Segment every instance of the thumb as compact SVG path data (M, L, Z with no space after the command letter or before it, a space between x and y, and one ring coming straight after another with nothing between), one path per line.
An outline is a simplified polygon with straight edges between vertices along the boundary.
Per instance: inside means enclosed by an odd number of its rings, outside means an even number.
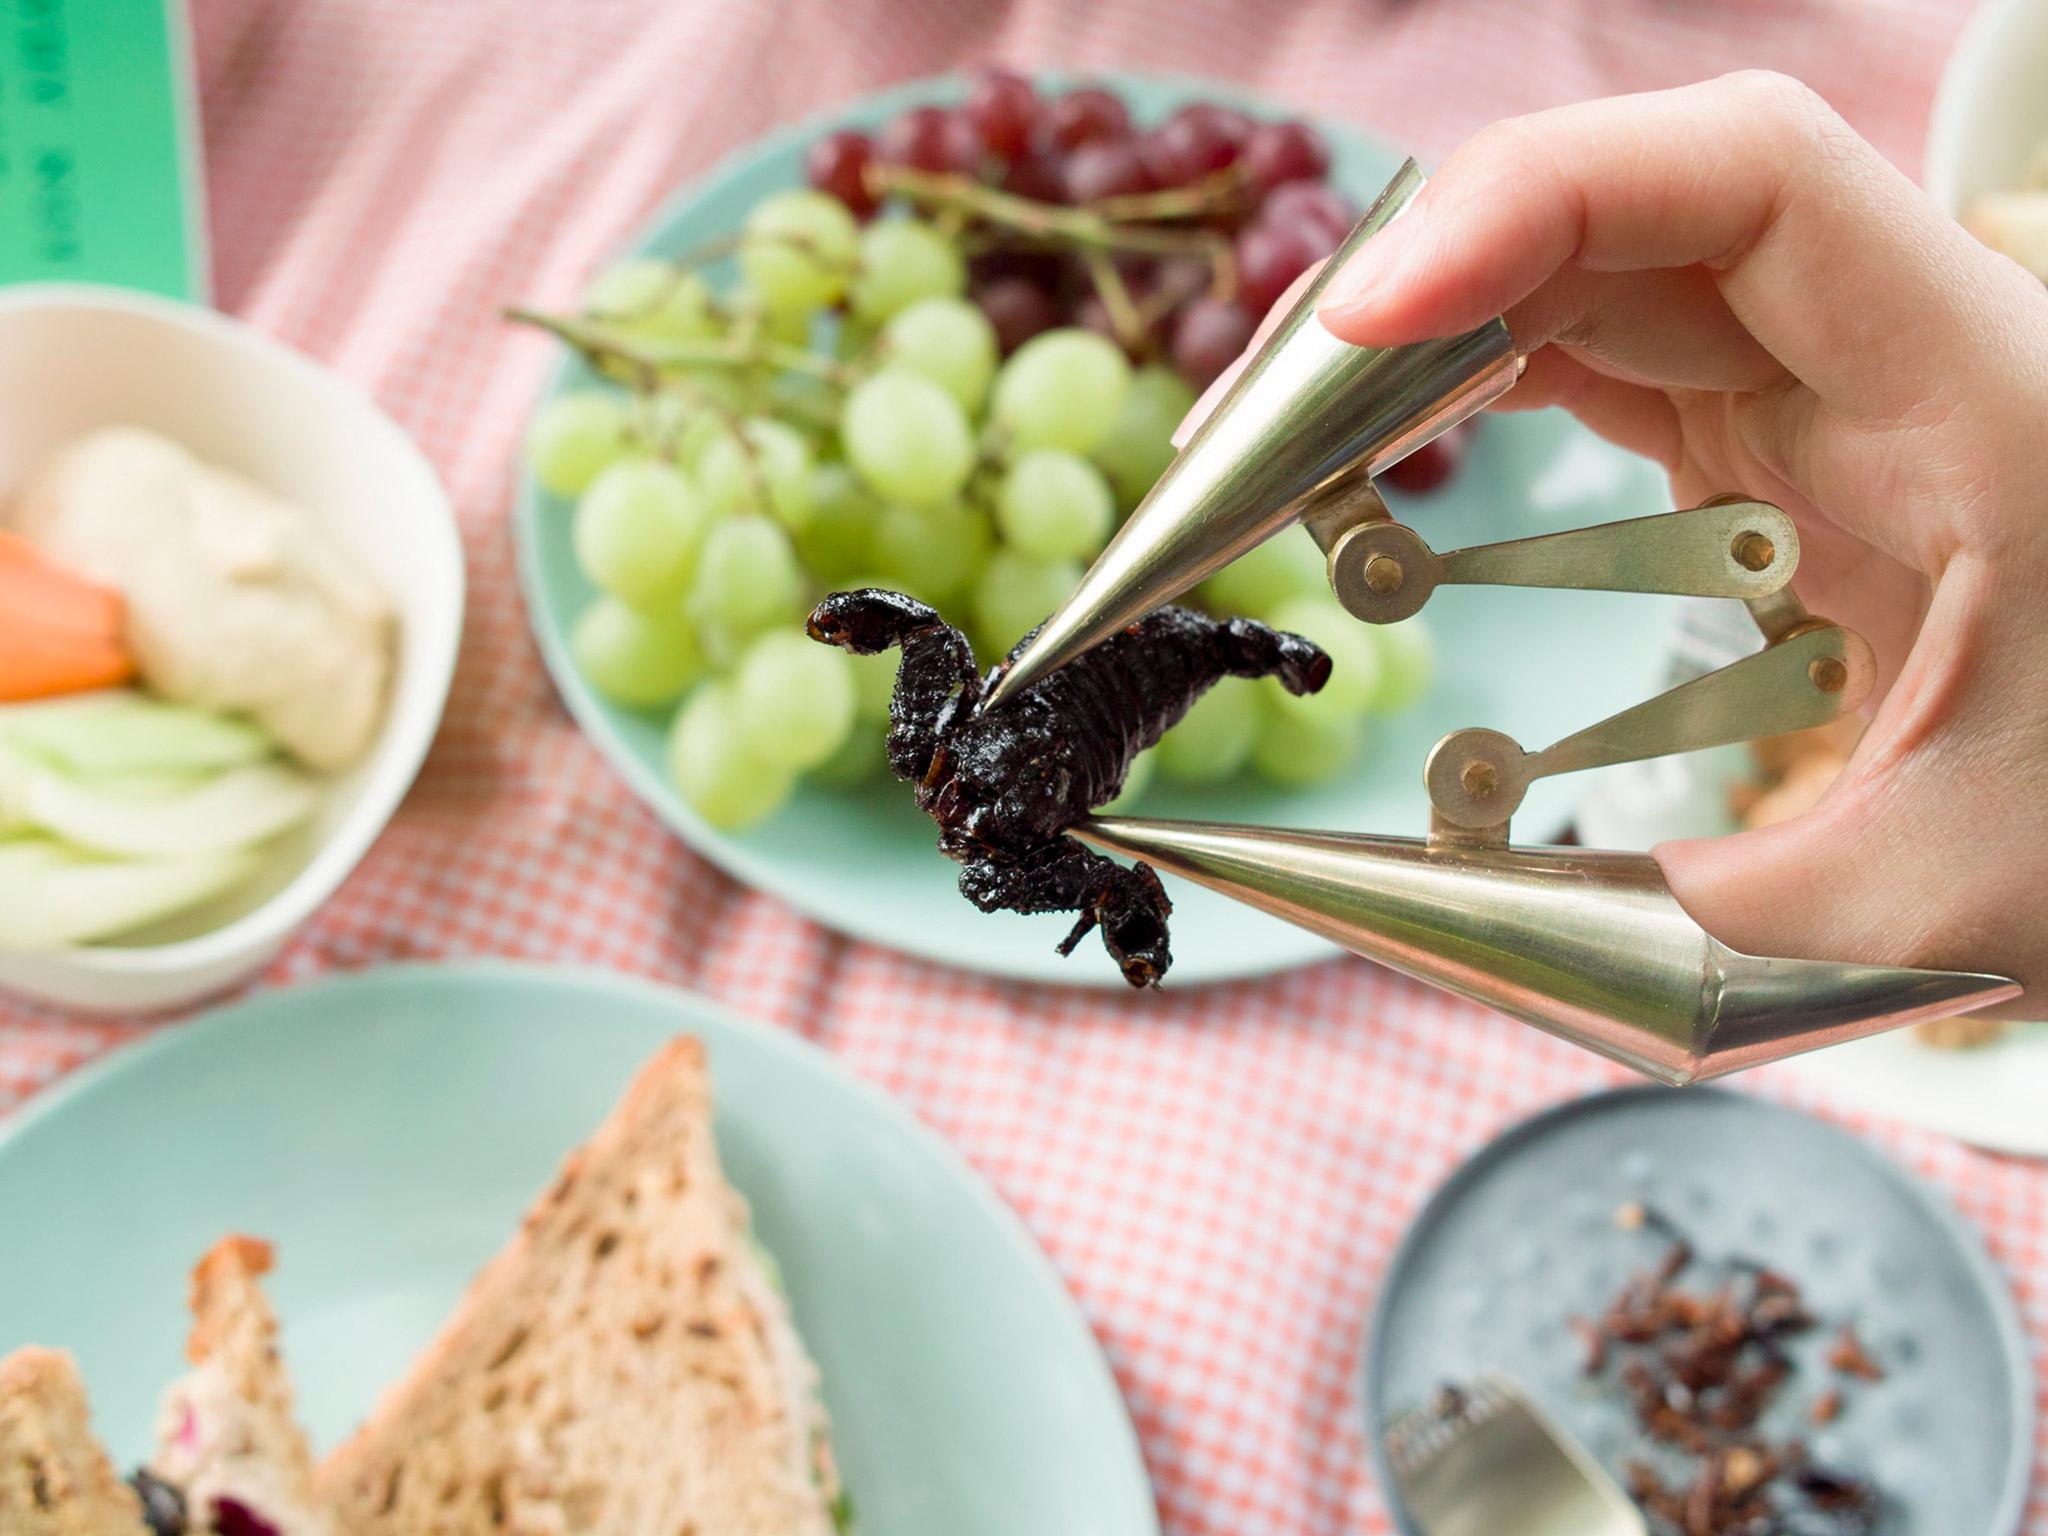
M1991 972L2031 985L2048 983L2048 936L2040 917L2040 877L2048 862L2048 824L2035 803L2035 723L2007 685L2026 675L2025 649L2001 647L1960 581L1942 583L1913 654L1842 774L1809 812L1782 823L1717 839L1670 842L1651 850L1676 900L1708 933L1736 950L1752 955ZM2039 1015L2040 1003L2006 1005L2017 1016Z

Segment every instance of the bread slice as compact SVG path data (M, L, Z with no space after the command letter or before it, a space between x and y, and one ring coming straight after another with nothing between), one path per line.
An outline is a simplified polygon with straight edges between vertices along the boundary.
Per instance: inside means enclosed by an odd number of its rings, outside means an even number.
M87 1395L70 1354L30 1346L0 1360L0 1531L7 1536L145 1536L142 1508L134 1492L123 1483L91 1428Z
M688 1037L672 1041L642 1070L611 1117L566 1163L507 1248L480 1272L448 1324L360 1430L318 1470L317 1491L350 1536L832 1536L837 1492L813 1368L798 1341L783 1298L750 1240L748 1207L723 1179L712 1136L712 1105L702 1044Z
M193 1369L166 1389L158 1425L158 1447L149 1472L182 1492L192 1532L272 1529L293 1536L330 1536L335 1529L312 1495L313 1462L306 1439L293 1418L292 1392L277 1347L277 1322L259 1279L273 1267L271 1246L250 1237L228 1236L206 1254L192 1272L190 1298L193 1321L186 1350Z

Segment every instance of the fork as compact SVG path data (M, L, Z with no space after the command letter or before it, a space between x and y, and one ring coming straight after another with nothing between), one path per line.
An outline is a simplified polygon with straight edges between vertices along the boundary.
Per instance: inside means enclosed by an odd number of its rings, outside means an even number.
M1466 1388L1451 1387L1432 1404L1395 1416L1383 1429L1383 1446L1401 1501L1425 1536L1648 1536L1644 1518L1620 1488L1584 1448L1505 1377L1489 1374Z

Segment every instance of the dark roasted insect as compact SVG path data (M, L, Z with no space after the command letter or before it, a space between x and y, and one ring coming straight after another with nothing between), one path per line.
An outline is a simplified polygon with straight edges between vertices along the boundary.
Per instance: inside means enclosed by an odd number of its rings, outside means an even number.
M1688 1480L1668 1480L1664 1471L1642 1460L1628 1466L1629 1492L1646 1514L1654 1536L1872 1536L1881 1523L1883 1500L1871 1482L1814 1463L1801 1442L1767 1439L1760 1421L1794 1374L1789 1343L1817 1325L1793 1279L1739 1257L1722 1261L1723 1280L1711 1289L1689 1289L1678 1282L1696 1264L1693 1246L1667 1217L1636 1203L1616 1212L1619 1226L1657 1233L1669 1244L1662 1262L1630 1279L1597 1322L1574 1327L1586 1344L1585 1371L1599 1377L1618 1356L1617 1380L1646 1436L1696 1459ZM1834 1371L1874 1380L1883 1373L1845 1327L1826 1362ZM1829 1385L1808 1410L1813 1423L1830 1423L1845 1407L1840 1389Z
M1167 919L1172 904L1149 866L1123 867L1063 834L1118 793L1132 758L1155 743L1221 676L1274 677L1293 694L1313 693L1328 679L1330 659L1310 642L1247 620L1218 621L1184 608L1165 607L1117 633L996 710L981 710L986 680L965 637L925 603L885 589L866 589L830 595L813 610L808 627L812 638L863 655L900 646L903 654L892 703L888 750L893 773L914 785L918 804L939 824L941 850L964 865L959 888L981 911L1077 911L1081 917L1059 948L1064 955L1098 925L1106 948L1133 986L1156 985L1170 964Z

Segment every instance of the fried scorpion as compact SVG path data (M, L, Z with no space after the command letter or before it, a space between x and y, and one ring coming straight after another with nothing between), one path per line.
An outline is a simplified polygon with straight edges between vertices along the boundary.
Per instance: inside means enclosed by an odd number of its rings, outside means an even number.
M811 614L810 637L863 656L900 646L903 653L892 699L887 751L894 775L914 785L917 803L939 825L941 851L963 865L959 888L981 911L1079 912L1080 916L1058 950L1064 956L1098 926L1106 948L1131 986L1156 986L1171 964L1167 919L1172 906L1155 872L1142 862L1128 869L1064 834L1119 791L1133 758L1152 745L1221 677L1275 678L1293 694L1314 693L1328 680L1330 659L1308 640L1244 619L1220 621L1178 606L1159 609L1056 670L996 711L980 707L1000 668L983 678L966 637L920 600L880 588L829 595Z

